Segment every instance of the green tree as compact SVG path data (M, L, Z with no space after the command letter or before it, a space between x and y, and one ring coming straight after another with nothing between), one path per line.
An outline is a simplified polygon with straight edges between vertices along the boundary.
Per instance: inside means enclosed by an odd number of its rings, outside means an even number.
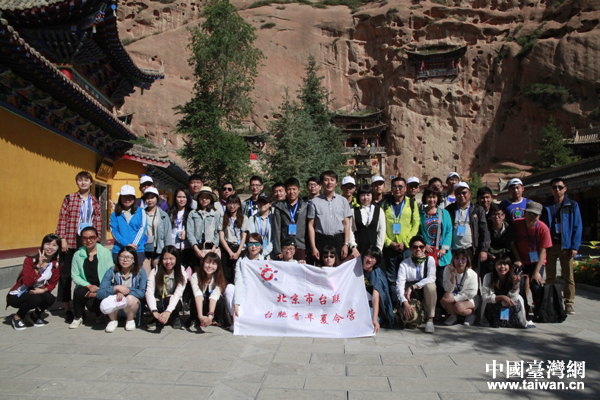
M476 203L477 201L477 192L480 188L484 186L480 173L474 172L471 176L471 177L468 181L469 186L472 193L471 196L471 200Z
M291 100L287 89L279 109L280 117L269 125L270 136L268 140L271 151L265 154L264 158L273 181L284 181L290 177L295 177L303 182L312 176L319 176L324 170L333 170L341 174L345 171L343 165L346 160L344 153L344 135L341 129L333 125L331 121L333 113L329 111L330 101L330 93L322 84L323 77L318 76L319 68L314 58L310 55L302 85L298 91L298 101Z
M244 21L236 11L235 7L227 0L211 0L204 10L205 21L201 26L190 29L190 42L188 46L192 54L188 61L194 72L195 82L192 100L174 108L182 117L176 128L176 132L185 135L184 146L179 152L193 172L201 175L204 181L220 186L226 179L239 184L249 172L249 151L245 142L234 130L241 120L249 114L253 104L250 95L255 83L259 65L264 56L253 44L257 37L252 26Z
M563 131L557 124L554 118L551 115L548 125L542 129L543 138L542 139L539 148L535 151L541 156L541 160L537 163L539 168L542 170L565 165L579 160L579 156L573 155L573 151L565 145Z

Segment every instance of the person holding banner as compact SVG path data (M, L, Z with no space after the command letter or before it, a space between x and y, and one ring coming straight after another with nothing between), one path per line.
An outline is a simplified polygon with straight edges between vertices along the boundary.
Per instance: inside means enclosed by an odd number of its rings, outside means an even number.
M340 265L341 263L336 250L333 246L329 245L325 245L321 251L321 255L320 266L323 267L332 267L334 268Z
M179 316L182 306L181 298L185 289L186 282L185 271L181 264L179 252L174 246L169 245L164 247L163 251L159 259L157 267L151 271L148 277L145 296L147 305L151 312L154 319L147 327L149 331L155 331L159 334L165 325L172 323L174 329L180 330L181 326L181 322Z
M190 319L186 324L190 330L199 333L204 333L201 327L206 327L215 323L224 329L229 329L232 325L234 285L228 284L224 277L222 265L220 257L215 253L210 252L206 255L201 266L192 276L190 281L195 300L192 304L190 310Z
M294 258L296 251L296 244L294 240L290 239L287 239L283 241L282 246L282 257L283 257L282 261L296 263L301 263L306 264L306 260L298 260L294 259Z
M241 266L242 260L263 260L265 259L262 253L262 239L259 233L252 233L248 235L247 250L245 256L237 261L235 269L234 310L234 320L239 314L239 308L241 300L245 294L245 286L243 276L241 272Z
M223 260L225 277L229 283L234 282L236 273L236 264L243 249L249 228L248 218L244 215L240 198L235 194L228 197L225 213L220 220L218 226L220 242L223 250Z
M271 198L265 193L261 193L258 197L256 201L258 205L258 211L250 218L249 227L249 233L259 233L261 237L263 249L263 253L265 259L269 259L273 249L274 218L271 212Z
M385 273L379 267L383 260L382 251L376 246L371 246L362 253L362 260L365 285L373 318L374 333L377 333L380 327L380 322L385 326L392 328L394 321L393 307L389 295L389 290Z
M425 249L427 242L422 236L414 236L409 243L409 248L411 252L411 257L407 258L399 265L396 285L397 295L402 305L404 317L408 320L413 318L414 309L411 303L415 300L423 302L427 321L425 329L425 333L434 333L435 330L433 322L437 298L435 281L436 279L436 267L434 258L425 254Z

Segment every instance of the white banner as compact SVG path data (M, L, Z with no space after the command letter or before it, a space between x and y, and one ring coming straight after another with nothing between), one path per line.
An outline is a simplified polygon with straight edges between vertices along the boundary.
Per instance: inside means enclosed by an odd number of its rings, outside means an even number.
M241 271L245 285L245 289L240 306L240 314L234 325L234 335L269 336L285 336L346 338L372 336L374 330L360 259L354 259L334 268L320 268L310 265L275 261L242 261Z

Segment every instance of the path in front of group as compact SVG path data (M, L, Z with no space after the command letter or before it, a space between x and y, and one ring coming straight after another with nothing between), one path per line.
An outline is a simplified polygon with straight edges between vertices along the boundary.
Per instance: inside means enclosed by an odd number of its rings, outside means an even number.
M203 335L165 328L158 336L140 329L126 333L121 325L114 334L104 333L105 323L85 326L70 331L62 316L62 311L53 311L45 327L14 331L10 323L11 308L3 312L4 324L0 324L0 399L46 398L111 399L312 399L384 400L389 399L527 399L555 398L562 399L599 399L600 392L600 295L579 291L575 303L577 315L571 316L562 324L538 324L537 328L520 330L437 325L435 334L431 335L419 330L382 330L375 337L351 339L329 339L266 337L239 337L215 327L209 327ZM524 361L524 379L533 372L528 362L543 361L543 369L552 360L564 360L566 376L568 361L585 361L585 377L574 379L555 376L537 382L584 382L585 390L558 391L544 390L488 390L488 382L523 382L521 378L506 379L506 362ZM494 360L497 374L493 380Z

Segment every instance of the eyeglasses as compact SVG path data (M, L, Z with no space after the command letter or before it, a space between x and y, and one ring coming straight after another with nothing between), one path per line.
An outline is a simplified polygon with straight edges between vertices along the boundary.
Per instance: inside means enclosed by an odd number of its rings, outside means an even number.
M409 184L407 187L410 189L415 189L419 188L419 185L417 184Z
M96 239L98 237L96 236L83 236L81 237L83 241L92 241Z
M402 185L393 185L391 186L392 190L401 190L405 187Z
M456 193L455 191L455 196L457 197L462 196L466 196L464 197L468 196L468 191L463 191L459 193Z
M261 245L261 243L257 242L248 242L247 245L248 247L257 246L255 247L260 247Z
M333 254L326 254L328 255L323 255L323 259L328 259L330 258L335 259L335 255Z
M256 188L262 186L259 184L253 184L248 186L251 188Z
M423 249L426 247L423 245L413 245L412 248L413 249L417 250L418 249Z
M500 218L504 217L504 213L496 213L498 214L494 214L489 217L491 218L498 219L502 219Z
M133 257L129 256L120 256L117 258L121 261L133 261L134 259Z
M455 260L454 258L455 262L462 263L467 263L467 259L465 258L455 258Z
M564 189L567 186L558 185L554 185L553 184L552 189L560 191Z
M222 191L225 192L229 192L233 191L233 188L227 187L223 188L222 187Z

